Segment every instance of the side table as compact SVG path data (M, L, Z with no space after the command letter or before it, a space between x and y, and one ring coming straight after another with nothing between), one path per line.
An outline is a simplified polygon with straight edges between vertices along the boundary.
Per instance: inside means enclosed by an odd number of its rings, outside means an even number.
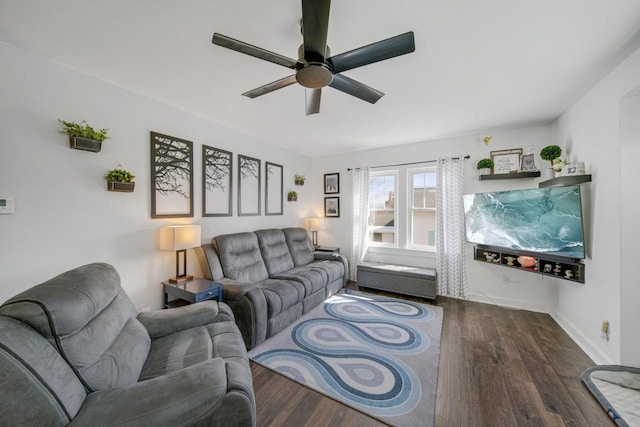
M323 246L319 246L314 248L314 251L319 252L336 253L340 253L340 248L338 247L331 247Z
M167 281L162 282L164 293L164 307L167 308L180 306L212 299L216 299L218 302L222 302L222 284L217 282L201 278L195 278L188 281L177 283L171 283ZM174 300L169 301L170 295Z

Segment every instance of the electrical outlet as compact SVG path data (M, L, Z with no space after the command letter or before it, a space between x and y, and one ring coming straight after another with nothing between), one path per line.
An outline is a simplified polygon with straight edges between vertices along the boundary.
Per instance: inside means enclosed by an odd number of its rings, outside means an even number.
M601 326L601 336L602 340L607 341L609 341L610 333L609 329L610 325L608 321L607 320L603 320Z

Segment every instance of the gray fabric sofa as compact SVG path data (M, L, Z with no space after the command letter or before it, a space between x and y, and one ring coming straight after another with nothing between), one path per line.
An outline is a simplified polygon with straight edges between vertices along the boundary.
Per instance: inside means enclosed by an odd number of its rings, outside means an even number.
M134 305L121 287L118 272L109 264L97 263L76 268L21 293L0 306L0 387L3 396L0 400L1 425L64 426L99 426L108 425L131 426L255 426L255 402L250 368L244 343L228 306L213 300L173 309L142 312L137 315Z
M315 253L310 238L304 228L283 228L222 235L214 237L211 244L203 245L197 249L204 277L223 283L224 301L231 307L248 349L251 349L283 329L305 313L342 288L346 282L349 269L346 258L341 254Z

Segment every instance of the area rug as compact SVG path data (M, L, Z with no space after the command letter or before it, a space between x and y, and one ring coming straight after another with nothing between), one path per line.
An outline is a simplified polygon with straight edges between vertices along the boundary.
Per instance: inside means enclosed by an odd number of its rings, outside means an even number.
M344 290L300 318L296 322L252 350L249 354L251 359L260 364L388 424L396 426L432 426L434 422L442 321L442 308L403 300L349 290Z

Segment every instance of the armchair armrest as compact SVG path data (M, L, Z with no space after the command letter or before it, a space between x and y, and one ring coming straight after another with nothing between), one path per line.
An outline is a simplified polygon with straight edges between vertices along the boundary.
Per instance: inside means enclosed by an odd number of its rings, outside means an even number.
M214 410L226 396L228 384L225 364L222 358L215 358L166 375L119 388L103 390L89 394L70 426L89 426L98 424L105 425L134 426L163 426L190 425L196 422L203 422L204 415L216 416ZM209 424L214 424L212 419Z
M228 319L226 315L224 319L219 319L221 312L216 301L210 300L194 304L168 309L145 311L138 314L137 318L147 330L151 338L153 339L191 328L201 326L221 320L234 320Z

